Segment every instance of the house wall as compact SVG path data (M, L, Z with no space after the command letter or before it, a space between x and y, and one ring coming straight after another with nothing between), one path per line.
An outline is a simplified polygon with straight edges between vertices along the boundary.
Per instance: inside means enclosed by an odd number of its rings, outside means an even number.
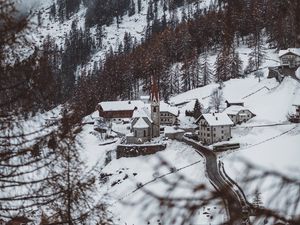
M123 118L131 118L134 110L128 110L112 111L103 111L101 107L97 110L99 111L99 116L104 118L107 119L113 119L113 121L119 121L121 122Z
M130 144L139 144L144 143L151 140L151 129L149 128L134 128L132 129L133 135L131 136L127 136L126 139L127 143Z
M281 65L286 66L288 66L292 67L299 66L300 64L300 57L293 54L285 54L287 55L283 55L280 59L281 63Z
M160 112L160 121L161 125L172 125L174 124L176 120L176 116L168 112Z
M231 126L228 125L224 126L209 126L207 122L203 119L202 118L199 122L199 135L200 141L204 143L209 145L214 143L222 141L226 141L230 139L231 137Z
M239 124L247 121L252 118L253 118L253 114L248 110L242 110L236 115L228 114L228 115L234 124Z
M228 115L234 124L237 124L238 123L237 119L237 115L228 114Z

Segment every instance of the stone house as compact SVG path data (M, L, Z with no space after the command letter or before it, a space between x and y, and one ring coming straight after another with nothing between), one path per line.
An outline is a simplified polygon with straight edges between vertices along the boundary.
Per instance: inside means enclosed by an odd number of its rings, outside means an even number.
M223 113L227 114L235 125L238 124L240 124L247 121L255 116L257 116L248 109L242 106L236 105L232 105L224 110Z
M281 66L285 67L294 68L298 68L296 67L300 66L300 48L287 48L289 49L281 50L280 49L278 56L279 54L280 64Z
M209 145L218 142L224 141L228 141L231 137L231 128L234 124L227 114L223 113L213 113L211 114L203 114L198 118L196 122L199 126L199 138L202 143L206 145Z
M160 102L160 124L163 125L171 126L175 124L178 116L179 115L179 111L177 107L173 106L171 106L168 104L164 102Z

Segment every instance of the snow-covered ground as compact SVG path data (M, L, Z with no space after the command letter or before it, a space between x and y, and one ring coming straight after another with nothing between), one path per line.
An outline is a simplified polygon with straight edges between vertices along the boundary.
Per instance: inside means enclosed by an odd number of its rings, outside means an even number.
M262 68L264 75L260 80L252 74L240 79L232 79L224 83L223 91L224 99L241 99L247 108L257 115L247 122L232 128L232 138L229 142L240 143L241 148L235 151L220 155L220 159L224 162L226 171L243 188L250 203L253 198L253 193L257 186L261 188L263 203L267 206L273 196L275 189L270 188L278 179L268 178L262 183L255 182L251 185L243 183L242 178L247 176L242 174L245 164L243 160L246 160L268 170L279 171L289 176L298 178L300 167L300 125L292 124L287 121L287 114L296 112L292 104L300 98L300 82L287 76L280 84L273 78L268 80L266 67L278 65L278 58L275 50L270 49L267 54L267 58ZM178 172L164 177L173 180L178 178L178 174L182 174L194 183L203 183L212 188L205 175L204 163L202 158L194 152L192 148L181 143L169 140L167 149L155 155L132 158L113 159L108 165L104 166L102 173L109 174L108 179L102 187L99 193L108 195L109 209L120 224L148 224L159 224L160 220L159 213L159 203L150 197L141 189L136 190L138 185L145 184L146 190L150 190L157 194L169 195L164 179L154 179L159 176L170 173L170 168L161 166L161 158L168 160L170 167L178 169L189 165L191 166ZM184 116L186 110L192 110L197 98L206 110L209 106L209 100L212 90L220 85L213 83L212 84L174 96L169 100L174 104L179 104L180 113L179 118L186 127L193 126L194 118ZM85 140L83 153L91 166L98 163L103 165L107 152L115 149L118 143L102 146L98 145L103 141L92 131L92 125L86 125L81 137ZM217 223L216 221L211 221L206 209L201 208L194 222L202 224ZM277 200L271 201L271 207L282 211L286 210L282 203L295 192L290 193L277 195L282 202L279 204ZM188 196L194 194L187 188L182 188L174 192L172 196ZM212 204L210 209L218 216L212 216L219 221L224 221L225 212L219 212L219 208L212 210L216 206ZM245 67L249 52L249 48L241 47L239 51ZM120 125L115 125L116 129L127 130ZM217 56L211 55L210 60L212 64ZM287 214L291 212L291 208L287 208ZM138 204L123 204L132 202ZM221 108L226 108L225 103ZM145 208L146 203L151 203Z
M161 211L160 205L158 200L148 195L145 191L149 191L159 196L168 197L203 197L208 194L208 190L214 190L205 175L204 160L194 151L187 145L174 141L168 141L166 150L150 156L142 156L134 158L128 158L114 159L100 171L102 175L107 177L100 179L101 183L99 193L108 197L106 198L109 205L109 209L112 213L115 221L119 224L159 224L165 218L160 215ZM86 148L85 158L92 165L98 163L101 165L105 160L106 152L115 148L116 144L104 146L99 146L99 140L92 133L92 126L87 124L81 136L88 137L83 144ZM195 218L195 224L199 224L199 220L203 224L223 222L226 215L223 209L212 204L211 206L199 209ZM193 188L201 183L208 188L206 192L195 192ZM171 184L167 184L167 182L174 182L178 184L176 188ZM143 189L138 187L143 185Z

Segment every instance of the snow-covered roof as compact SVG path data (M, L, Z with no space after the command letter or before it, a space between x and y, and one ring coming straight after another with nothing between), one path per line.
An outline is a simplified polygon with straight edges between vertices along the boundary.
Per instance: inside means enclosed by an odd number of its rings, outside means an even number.
M223 113L225 113L231 115L236 115L242 110L249 110L251 112L250 110L242 106L237 105L233 105L229 107L224 110Z
M212 114L201 114L203 115L199 118L203 118L202 117L208 122L209 126L215 126L230 125L234 125L232 121L228 116L226 113L216 113Z
M145 107L141 107L143 108L139 108L135 110L134 110L132 118L134 119L135 118L148 118L151 123L152 123L151 117L149 113L149 110Z
M168 112L176 116L178 115L178 108L174 106L172 106L162 101L160 103L160 112Z
M133 128L149 128L149 126L142 117L140 117L137 122L133 125Z
M180 133L185 132L185 131L181 129L177 129L173 127L167 126L166 128L165 126L164 133L167 134L176 133Z
M280 50L278 55L280 56L278 57L281 57L286 54L288 53L292 53L298 56L300 56L300 48L287 48L289 49L281 50Z
M143 100L150 100L150 96L148 95L144 96L140 96L140 99Z
M294 99L293 104L295 106L300 106L300 96L297 97L299 98Z
M227 97L226 100L228 103L244 103L244 101L242 99L233 97Z
M103 111L124 111L133 110L136 108L140 108L144 107L144 105L143 101L139 100L130 100L126 101L112 101L102 102L98 104L102 107Z

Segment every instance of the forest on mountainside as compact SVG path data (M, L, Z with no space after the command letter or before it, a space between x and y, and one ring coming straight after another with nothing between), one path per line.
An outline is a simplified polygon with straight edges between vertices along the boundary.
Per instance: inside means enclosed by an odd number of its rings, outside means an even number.
M131 99L138 97L140 89L149 90L150 76L155 76L159 83L162 97L166 100L172 95L205 85L213 81L221 82L233 78L243 76L238 55L234 49L241 44L247 44L253 49L248 70L253 71L260 66L263 55L263 39L267 39L270 47L281 48L297 46L299 32L299 1L257 0L218 1L217 5L204 10L197 8L197 1L171 0L149 1L145 37L140 43L127 31L121 44L108 51L104 62L96 62L91 70L78 71L78 66L86 64L94 53L101 50L102 25L112 23L114 19L120 21L125 13L132 14L139 13L139 1L124 1L123 9L107 8L105 4L99 8L109 14L108 18L96 18L93 22L88 19L94 17L93 5L88 1L59 0L50 9L52 20L67 20L78 11L82 4L87 7L86 28L82 29L77 26L78 21L73 22L71 31L66 35L64 47L58 46L53 38L47 36L41 48L36 48L33 54L25 60L16 60L14 65L7 64L7 49L12 48L17 41L27 45L26 35L30 31L30 17L14 17L15 8L12 0L1 0L0 5L0 33L0 192L0 220L8 220L21 215L31 216L35 218L41 218L40 224L112 224L112 220L105 204L94 199L97 190L99 171L92 170L86 172L86 164L80 157L80 144L77 139L77 134L82 130L82 118L95 110L95 105L102 100ZM206 57L211 51L219 53L216 65L210 65ZM54 108L56 112L52 112L55 119L45 121L40 113ZM163 13L172 15L168 21L165 16L158 18L157 12L161 5ZM95 25L97 31L95 36L91 35L89 28ZM178 7L183 11L180 20L175 12ZM196 10L191 13L189 7L192 3ZM266 210L261 213L267 215L274 213ZM57 105L65 103L62 111ZM132 3L136 4L136 10L132 9ZM289 184L294 180L283 180ZM122 7L117 5L110 4L114 7ZM94 4L101 2L94 0ZM50 111L48 117L52 119Z
M141 87L146 92L149 88L149 76L154 75L159 82L162 97L167 101L170 96L206 85L212 81L222 82L232 78L240 77L247 73L257 70L264 60L265 42L272 48L282 49L289 47L295 47L299 42L300 19L299 17L300 5L299 1L259 0L236 0L232 1L220 0L208 8L200 9L196 1L172 0L149 0L147 7L147 22L144 39L140 42L127 31L118 46L113 46L106 54L105 61L99 62L95 61L92 69L83 69L78 72L78 66L84 66L90 59L94 53L101 50L103 34L103 25L110 25L115 19L119 24L125 14L132 15L140 13L141 0L116 1L112 0L103 5L101 0L85 1L67 1L59 0L50 7L50 16L52 20L67 20L78 11L81 6L87 7L85 19L86 29L78 28L78 21L73 21L71 32L66 35L64 47L58 47L53 39L49 35L45 40L41 48L35 50L34 54L27 59L4 68L6 72L12 74L24 71L24 75L33 74L35 87L38 97L34 105L35 111L46 110L71 99L87 99L85 109L87 114L94 110L94 105L101 100L128 99L134 99L138 97ZM242 44L247 44L252 50L246 71L242 71L241 60L235 49ZM207 60L207 55L212 51L218 54L215 65L211 65ZM96 26L96 34L92 36L89 29ZM179 18L176 9L181 6L181 18ZM162 18L158 17L158 10L163 11ZM43 84L47 79L47 85ZM168 20L166 15L170 15Z

